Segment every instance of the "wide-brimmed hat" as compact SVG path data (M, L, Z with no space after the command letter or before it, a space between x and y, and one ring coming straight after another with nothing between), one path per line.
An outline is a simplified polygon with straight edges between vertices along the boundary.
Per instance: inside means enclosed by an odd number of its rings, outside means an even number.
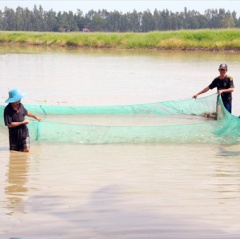
M25 93L21 93L18 89L13 89L8 92L9 94L9 98L4 102L8 103L12 103L16 102L20 100L26 95Z

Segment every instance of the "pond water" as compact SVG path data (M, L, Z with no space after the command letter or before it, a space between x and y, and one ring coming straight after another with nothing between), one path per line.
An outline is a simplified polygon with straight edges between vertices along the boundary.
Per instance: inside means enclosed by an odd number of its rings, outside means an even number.
M176 238L207 238L239 238L240 234L240 145L158 143L152 144L122 144L88 145L81 144L31 141L31 153L8 152L8 137L6 127L0 127L0 238L105 238ZM229 67L229 74L233 77L236 89L233 95L233 114L240 115L240 102L239 63L240 53L194 52L172 52L144 51L72 49L14 48L0 47L0 78L0 104L4 104L9 89L16 87L27 94L22 101L25 104L75 105L114 105L146 103L190 98L211 82L218 74L217 69L220 63L227 63ZM157 119L152 117L152 123L157 125ZM123 124L125 117L117 119ZM213 94L213 90L204 95ZM142 124L139 118L136 124ZM94 124L94 117L89 123ZM103 125L105 119L101 119Z

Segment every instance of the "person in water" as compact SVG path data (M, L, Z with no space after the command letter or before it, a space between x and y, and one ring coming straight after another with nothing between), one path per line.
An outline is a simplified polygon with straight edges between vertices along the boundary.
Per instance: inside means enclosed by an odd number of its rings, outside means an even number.
M9 97L5 102L9 104L4 108L4 120L5 124L8 128L9 132L9 142L10 150L26 152L29 152L30 148L30 144L29 131L27 125L29 122L29 120L25 119L25 116L31 117L39 121L41 120L40 118L34 115L25 109L24 105L21 103L21 99L25 96L25 94L20 92L18 89L13 89L9 91Z
M232 109L232 93L234 90L234 86L233 79L232 77L227 75L228 68L226 64L222 63L224 64L220 64L219 68L218 68L220 75L214 79L210 85L206 87L198 93L193 96L193 98L197 98L198 96L199 95L205 93L210 89L217 88L217 92L222 98L223 104L227 110L231 113Z

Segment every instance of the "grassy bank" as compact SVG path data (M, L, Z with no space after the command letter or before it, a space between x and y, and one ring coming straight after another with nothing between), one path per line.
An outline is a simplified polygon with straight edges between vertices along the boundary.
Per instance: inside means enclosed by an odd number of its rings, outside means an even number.
M68 33L59 33L27 32L6 32L4 31L0 32L0 44L13 44L36 45L45 46L70 47L80 47L103 48L141 49L177 50L203 50L214 51L212 50L221 51L240 51L240 29L226 29L224 30L189 30L158 32L158 31L146 33L102 33L98 32L94 33L84 33L80 32Z

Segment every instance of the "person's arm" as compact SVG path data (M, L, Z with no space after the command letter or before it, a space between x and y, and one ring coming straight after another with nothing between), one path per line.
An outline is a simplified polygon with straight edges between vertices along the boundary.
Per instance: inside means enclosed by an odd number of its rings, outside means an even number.
M226 93L230 93L234 91L234 88L230 88L226 89L218 90L218 94Z
M24 124L28 124L29 122L29 120L25 120L21 122L11 122L13 123L6 125L9 127L7 128L12 128L17 127Z
M193 96L193 98L197 98L198 96L199 95L205 93L210 89L208 85L207 87L206 87L202 90Z
M41 121L41 118L35 115L28 111L27 114L27 116L35 119L38 121Z
M24 121L20 122L13 122L10 124L8 124L8 128L12 128L17 127L24 124L28 124L29 122L29 120L25 119ZM27 112L27 116L30 117L31 117L39 121L42 120L37 116L36 116L29 112Z

